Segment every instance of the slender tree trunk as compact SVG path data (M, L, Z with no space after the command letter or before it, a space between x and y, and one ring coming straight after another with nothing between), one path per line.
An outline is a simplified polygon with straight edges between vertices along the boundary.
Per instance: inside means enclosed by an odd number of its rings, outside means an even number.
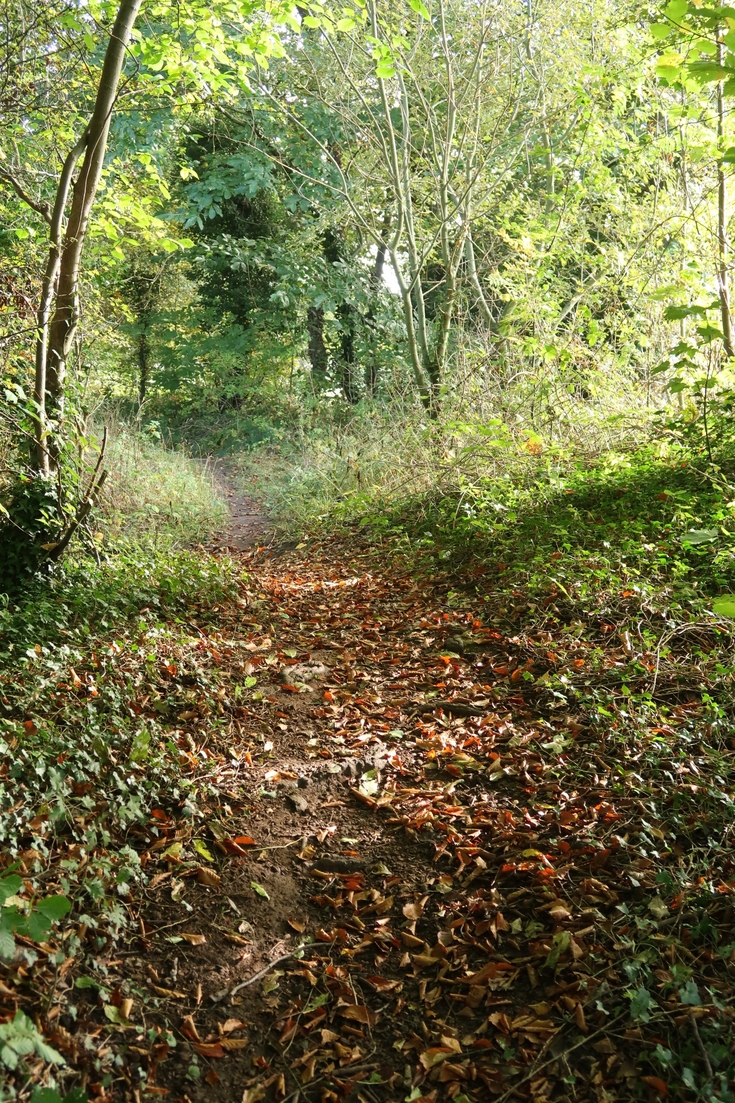
M328 356L324 338L324 312L322 307L308 307L307 316L308 346L308 353L311 366L312 380L315 390L322 390L325 386L328 364Z
M355 334L356 312L351 303L341 303L337 309L337 314L341 327L340 339L341 365L341 386L345 399L352 404L357 404L360 398L355 375Z
M150 344L146 325L138 336L139 395L139 405L142 406L145 400L147 393L149 379L150 359Z
M381 231L381 237L378 245L374 264L370 274L369 282L372 300L366 315L366 320L371 336L371 348L365 371L365 385L367 394L372 397L376 392L378 380L378 364L375 346L375 302L381 285L387 250L387 236L390 230L391 220L391 213L389 209L384 216Z
M730 250L727 217L727 178L724 163L720 160L718 170L718 283L724 348L728 359L735 357L729 285L729 256ZM722 82L717 83L717 127L718 151L721 157L724 152L725 109ZM724 44L722 38L722 30L718 27L718 64L724 66Z
M474 244L471 231L468 226L465 238L464 248L465 260L470 281L477 296L477 303L485 323L491 329L493 325L493 317L489 306L478 274Z
M67 158L58 186L51 231L51 244L38 315L35 392L38 405L36 433L36 461L39 471L45 474L56 467L58 446L49 443L49 416L58 422L62 418L67 358L78 322L78 285L82 252L91 213L104 162L110 123L129 40L142 0L121 0L106 52L93 113L83 135ZM71 208L65 232L61 236L61 226L73 172L83 152L85 157L72 191Z

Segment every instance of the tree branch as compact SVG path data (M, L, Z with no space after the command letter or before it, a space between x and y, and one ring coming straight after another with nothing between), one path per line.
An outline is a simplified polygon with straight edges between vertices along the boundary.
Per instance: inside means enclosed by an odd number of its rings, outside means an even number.
M50 204L44 201L34 200L27 192L21 183L13 173L4 168L0 167L0 178L8 182L22 200L32 209L42 216L47 223L51 224L52 210Z

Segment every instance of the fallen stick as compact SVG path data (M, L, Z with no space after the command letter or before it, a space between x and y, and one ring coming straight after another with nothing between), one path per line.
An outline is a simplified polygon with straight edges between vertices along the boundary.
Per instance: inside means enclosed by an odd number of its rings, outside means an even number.
M251 977L229 989L224 989L216 993L210 997L213 1003L218 1003L228 996L232 996L241 990L253 984L265 976L273 969L280 964L295 957L307 947L308 943L302 943L290 952L275 959Z

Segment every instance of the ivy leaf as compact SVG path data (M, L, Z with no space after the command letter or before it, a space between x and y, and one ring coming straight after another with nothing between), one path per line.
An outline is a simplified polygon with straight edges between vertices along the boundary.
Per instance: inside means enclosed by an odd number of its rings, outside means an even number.
M210 862L214 862L214 858L204 842L198 838L193 841L194 848L201 857Z
M682 1004L692 1006L701 1006L701 1001L698 986L693 980L689 980L683 987L679 989L679 996Z
M712 610L717 615L735 619L735 594L728 594L715 599L712 603Z
M652 997L647 989L641 986L637 990L631 997L631 1014L634 1019L638 1019L647 1023L650 1019L649 1009L653 1003Z

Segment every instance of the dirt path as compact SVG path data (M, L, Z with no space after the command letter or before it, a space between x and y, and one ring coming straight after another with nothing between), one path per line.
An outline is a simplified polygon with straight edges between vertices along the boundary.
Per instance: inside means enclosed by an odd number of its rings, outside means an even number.
M210 463L214 479L222 491L228 503L229 515L225 529L216 542L213 550L220 552L229 552L238 553L269 542L271 529L268 519L256 498L243 492L241 484L235 471L226 459L216 459Z
M427 576L366 534L277 546L253 503L241 498L233 476L227 571L212 571L212 557L201 551L201 581L218 585L120 626L65 668L53 651L31 683L33 699L2 700L14 710L0 766L0 798L34 817L20 820L2 856L7 874L0 895L15 925L14 953L0 968L0 1039L15 1039L26 1056L34 1022L50 1046L11 1073L11 1097L32 1103L61 1103L57 1092L33 1098L24 1076L51 1088L63 1058L76 1103L148 1103L157 1096L178 1103L470 1103L517 1098L543 1103L731 1099L726 1082L734 1032L735 864L731 845L732 728L717 722L701 688L651 652L634 656L608 605L585 611L553 589L535 605L500 588L489 560L450 578L430 559ZM50 815L49 790L33 787L38 766L73 759L65 816ZM23 934L21 907L58 909L74 897L68 925L43 942L48 924ZM47 714L63 737L50 759L32 757L46 742ZM0 1045L0 1065L12 1070L15 1051ZM657 678L658 707L643 693Z
M605 736L560 706L544 685L544 673L559 661L543 639L508 638L474 614L479 599L451 591L448 580L421 581L362 542L332 542L279 554L261 548L239 555L247 575L240 602L223 610L219 632L201 637L200 684L210 686L181 717L204 818L187 819L175 807L159 810L146 860L151 878L139 941L124 964L131 991L146 992L146 1022L170 1030L174 1048L161 1042L147 1066L148 1090L188 1103L281 1100L333 1103L348 1097L360 1103L521 1098L612 1101L643 1097L637 1054L653 1029L661 1039L666 1025L641 1022L609 1039L609 1022L620 1023L624 975L614 947L625 945L625 908L656 892L656 863L638 860L634 878L625 878L618 820L641 815L623 793L612 802L605 772ZM235 541L264 528L247 506ZM279 960L306 941L298 956Z

